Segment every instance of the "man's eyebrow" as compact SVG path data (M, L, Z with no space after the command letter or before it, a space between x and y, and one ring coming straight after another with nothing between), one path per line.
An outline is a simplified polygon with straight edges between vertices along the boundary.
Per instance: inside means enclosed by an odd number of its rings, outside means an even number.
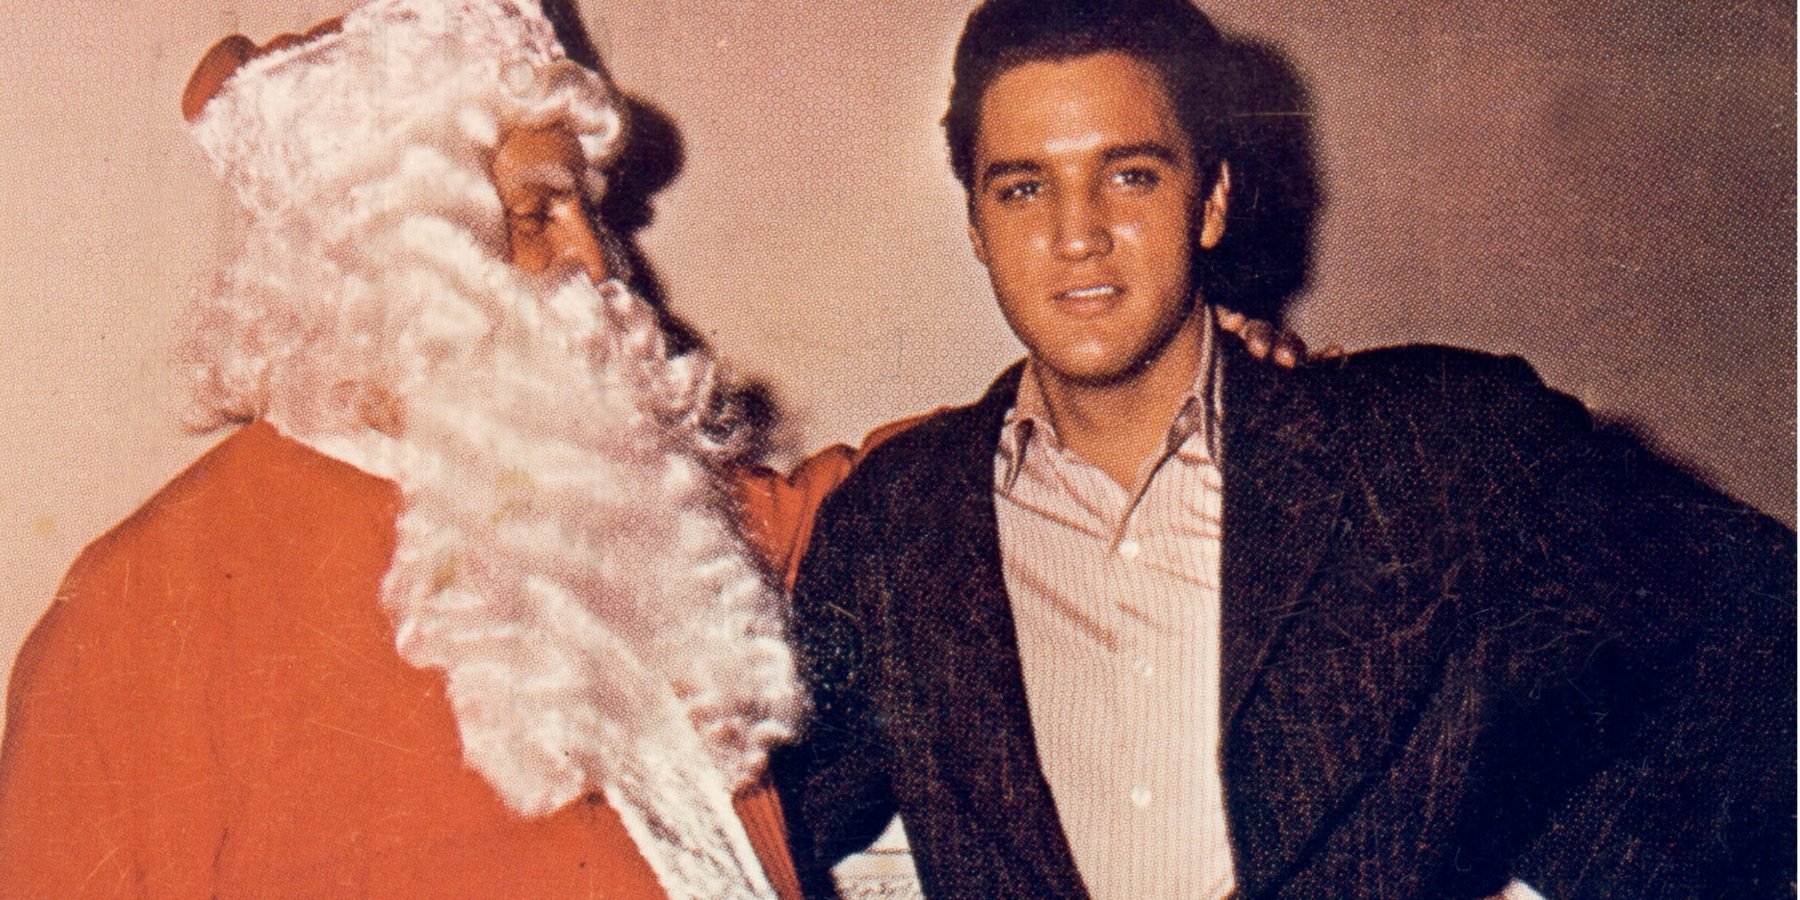
M1174 147L1159 141L1148 141L1138 143L1105 148L1102 155L1103 162L1111 163L1136 157L1145 156L1160 160L1172 166L1179 166L1181 162L1181 155L1177 153Z
M515 183L522 186L540 187L554 193L565 193L574 192L578 186L577 179L567 165L547 162L532 165L515 175Z
M1102 152L1102 162L1108 164L1137 157L1151 157L1172 166L1181 166L1182 156L1173 146L1161 141L1145 141L1137 143L1107 147ZM979 183L984 186L998 178L1015 174L1036 174L1043 171L1039 164L1026 160L998 160L987 165L980 173Z
M979 181L981 185L985 186L994 180L1006 176L1016 174L1033 174L1041 172L1042 168L1038 164L1024 160L998 160L987 165L981 172Z

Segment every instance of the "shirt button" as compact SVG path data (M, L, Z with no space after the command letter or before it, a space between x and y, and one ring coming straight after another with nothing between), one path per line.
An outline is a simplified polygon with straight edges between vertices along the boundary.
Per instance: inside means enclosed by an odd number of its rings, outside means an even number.
M1145 787L1139 786L1133 788L1130 793L1131 802L1137 807L1141 809L1147 808L1150 805L1152 798L1151 792Z
M1142 550L1140 543L1132 539L1128 539L1121 542L1118 547L1118 553L1127 560L1135 560L1140 554Z

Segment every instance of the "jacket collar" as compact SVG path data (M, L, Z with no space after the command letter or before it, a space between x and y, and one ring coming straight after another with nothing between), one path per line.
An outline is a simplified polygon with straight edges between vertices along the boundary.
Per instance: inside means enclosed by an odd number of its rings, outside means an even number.
M1221 398L1218 389L1217 328L1212 325L1212 314L1210 308L1204 312L1206 324L1198 337L1201 346L1195 375L1179 409L1171 421L1164 448L1166 454L1197 462L1216 457L1218 450L1217 424ZM1002 463L1001 488L1010 491L1018 477L1033 443L1038 441L1060 448L1061 440L1052 423L1037 363L1027 359L1015 384L1014 399L1004 417L997 450ZM1200 441L1189 441L1195 435L1200 435Z

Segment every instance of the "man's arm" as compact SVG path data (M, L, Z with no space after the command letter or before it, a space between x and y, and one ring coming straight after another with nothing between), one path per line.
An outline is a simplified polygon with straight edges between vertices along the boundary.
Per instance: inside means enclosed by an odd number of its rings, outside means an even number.
M840 860L871 845L897 812L889 781L888 747L875 719L869 682L877 673L866 656L865 605L857 591L867 589L865 568L855 564L858 553L880 552L861 535L863 518L840 493L825 501L799 573L794 594L793 642L802 675L813 699L814 714L799 744L777 751L770 765L788 817L792 850L808 896L836 896L829 869Z
M1548 665L1518 659L1521 670L1545 673L1540 696L1517 699L1547 725L1537 762L1562 769L1548 772L1521 765L1519 790L1553 782L1556 792L1540 795L1544 819L1512 872L1547 897L1792 897L1794 850L1795 547L1792 532L1660 459L1622 432L1595 428L1575 400L1553 394L1549 402L1521 412L1514 424L1545 439L1528 450L1526 465L1543 475L1516 509L1524 572L1535 583L1545 643L1527 642Z

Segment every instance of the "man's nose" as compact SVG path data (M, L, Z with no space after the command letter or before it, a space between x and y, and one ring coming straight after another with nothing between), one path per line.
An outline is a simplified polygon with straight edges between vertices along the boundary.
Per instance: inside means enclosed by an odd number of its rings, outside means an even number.
M556 228L553 236L551 266L556 272L578 270L586 274L592 282L599 283L611 277L607 259L595 229L585 210L577 204L556 217Z
M1112 248L1112 240L1107 217L1102 203L1097 198L1083 194L1063 196L1057 206L1054 241L1057 255L1073 261L1108 254Z

